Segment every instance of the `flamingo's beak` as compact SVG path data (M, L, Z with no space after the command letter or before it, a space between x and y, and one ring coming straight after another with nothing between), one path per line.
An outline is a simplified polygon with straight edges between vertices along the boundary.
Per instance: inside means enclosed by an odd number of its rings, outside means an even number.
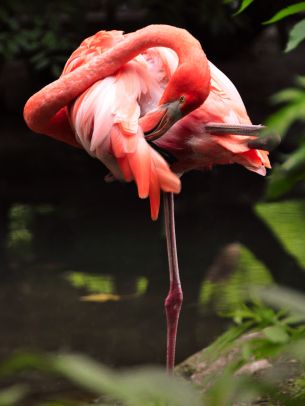
M154 110L148 113L144 116L140 118L139 122L143 130L146 139L150 141L156 140L169 130L183 115L180 109L181 102L175 100L174 102L163 104L159 106Z

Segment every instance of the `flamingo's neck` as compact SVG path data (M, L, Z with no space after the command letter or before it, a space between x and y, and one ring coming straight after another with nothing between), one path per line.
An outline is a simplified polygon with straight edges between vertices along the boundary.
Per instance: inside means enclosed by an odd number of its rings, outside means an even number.
M200 44L189 32L183 29L166 25L151 25L132 33L126 35L124 41L118 44L115 48L120 64L124 58L124 63L133 58L148 48L159 46L170 48L177 53L179 60L179 65L186 63L197 63L201 65L204 61L205 57Z
M127 35L124 40L102 54L93 58L90 62L63 76L45 87L30 98L27 103L24 110L24 116L27 123L30 128L35 131L44 133L52 124L52 120L57 112L63 107L67 106L72 101L96 82L116 72L119 68L142 52L151 47L160 46L171 48L177 53L179 60L177 71L182 64L192 64L196 73L196 80L200 83L207 87L209 79L207 60L199 42L193 37L186 30L166 25L151 25ZM172 80L168 83L167 90L172 84Z

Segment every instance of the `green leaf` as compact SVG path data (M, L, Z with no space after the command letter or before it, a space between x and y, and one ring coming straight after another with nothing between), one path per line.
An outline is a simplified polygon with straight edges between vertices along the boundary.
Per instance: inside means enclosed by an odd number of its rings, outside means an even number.
M278 12L270 19L264 22L263 24L271 24L279 21L291 15L301 12L305 10L305 2L300 2L295 4L294 4L283 9Z
M300 173L305 173L305 144L300 147L293 153L291 154L289 158L282 166L282 167L286 172L287 173L294 176L299 174Z
M291 30L290 29L288 42L286 47L285 52L288 52L296 48L305 38L305 19L301 20L301 21L294 25L294 26Z
M268 130L273 131L283 137L285 136L290 126L297 120L304 121L305 119L305 96L296 101L298 102L291 103L284 107L278 110L266 120L266 124L268 128Z
M275 199L280 197L291 190L294 186L297 183L301 180L305 179L305 145L303 145L294 152L290 154L288 159L282 165L278 165L274 167L272 175L269 179L266 194L267 199Z
M297 88L287 88L273 95L271 99L273 103L286 103L300 101L305 100L305 91Z
M296 181L289 178L286 173L279 165L278 165L273 167L272 176L269 177L267 186L266 195L266 200L273 200L278 198L284 195L291 190L296 183Z
M27 395L28 391L27 387L24 385L14 385L9 388L5 389L1 389L0 394L0 406L12 406L16 404L17 402L20 404L19 402Z
M228 350L234 344L236 340L246 332L250 330L253 326L253 322L249 321L243 321L243 323L239 325L232 327L220 336L211 344L207 347L204 351L205 356L209 362L211 362L219 357L219 355Z
M296 341L289 349L291 353L293 353L296 357L304 362L305 358L305 340L303 339L299 339L301 340Z
M254 0L242 0L242 2L239 9L238 10L234 15L235 16L241 13L252 4Z
M289 336L287 332L284 327L285 326L277 325L273 325L275 326L270 326L263 329L263 331L265 335L269 340L270 341L274 343L285 343L289 341Z
M47 364L46 360L42 355L33 353L16 353L16 354L1 364L0 365L0 378L10 376L23 370L31 368L36 369L42 370L49 371L50 369Z
M305 89L305 76L298 75L295 80L296 84Z
M303 315L305 314L305 296L301 293L288 288L279 287L278 285L273 287L268 287L268 289L262 289L256 290L256 294L258 294L264 302L272 306L279 308L284 308L290 311L292 314Z
M127 406L160 405L183 406L187 405L200 406L201 404L199 394L195 391L193 387L180 379L167 375L164 370L153 368L140 368L129 371L117 373L81 355L61 355L57 357L50 358L51 363L56 371L80 386L98 395L102 394L106 394L115 399L123 401Z

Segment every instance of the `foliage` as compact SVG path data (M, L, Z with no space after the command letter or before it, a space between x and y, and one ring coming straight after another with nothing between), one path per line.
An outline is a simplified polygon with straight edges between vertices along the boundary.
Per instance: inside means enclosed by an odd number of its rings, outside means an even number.
M282 104L283 106L267 119L266 123L269 131L279 135L284 138L291 126L299 122L304 122L305 112L305 77L300 76L296 80L296 86L282 90L273 96L272 101L276 104ZM282 157L282 164L275 165L273 169L272 175L269 179L266 196L270 199L279 198L288 192L297 184L305 179L305 134L301 133L295 149ZM269 19L262 24L274 24L291 16L301 15L305 10L305 2L295 2L295 3L283 8L279 10ZM303 18L294 25L289 31L289 36L285 51L288 52L296 48L305 38L305 19ZM239 14L249 7L255 0L242 0L236 13Z
M66 275L66 279L75 287L85 289L89 292L89 295L83 296L82 295L81 300L85 301L102 302L113 301L117 301L129 299L138 297L139 295L144 294L147 288L148 284L148 279L145 277L140 277L137 279L134 293L127 295L119 295L116 290L113 277L109 275L100 275L90 274L79 272L70 272Z
M277 12L269 19L262 24L271 24L276 23L290 16L295 15L301 13L305 11L305 2L297 2L286 7L281 9ZM289 39L286 48L286 53L296 48L305 38L305 19L303 19L295 24L291 30L290 28ZM240 14L247 9L250 5L254 3L254 0L241 0L239 7L235 14L236 15ZM225 3L234 3L234 0L225 0Z
M94 403L100 405L104 405L108 404L115 405L118 401L127 406L164 406L168 405L179 406L183 406L187 404L191 404L197 406L201 405L199 393L189 384L181 379L168 376L165 371L158 368L137 368L127 371L116 372L89 359L81 355L63 354L55 356L51 355L27 354L17 354L0 367L0 376L10 376L24 370L32 369L41 370L45 372L66 378L81 388L87 391L89 395L87 399L97 397L101 400ZM14 405L17 398L17 389L15 389L15 398L12 396L6 406ZM14 386L1 394L14 393Z
M26 395L28 391L26 387L23 385L15 385L0 391L0 406L6 406L13 405L22 400Z
M80 18L82 9L80 0L72 3L67 0L63 1L43 2L33 1L29 3L21 0L13 0L13 1L1 3L0 8L0 58L3 60L11 60L17 58L24 58L29 60L31 67L37 71L46 70L50 70L54 76L58 76L67 57L67 54L73 50L77 44L78 40L77 35L71 30L67 30L65 26L70 25L80 26Z
M294 26L290 31L289 39L286 47L285 51L288 52L292 50L298 46L305 38L305 19L302 20L296 24Z
M20 256L24 259L29 260L32 258L33 254L31 249L32 235L30 228L30 226L32 219L32 213L28 205L20 204L16 204L11 207L9 214L9 230L7 245L8 249L13 257L16 258Z
M236 13L235 15L237 15L241 13L252 4L254 0L242 0L240 7Z
M279 92L273 96L272 102L285 105L275 112L267 121L268 130L278 133L284 139L290 127L297 122L304 122L305 112L305 77L298 77L296 81L296 87L287 88ZM276 165L273 171L273 175L269 180L267 193L267 197L273 199L281 196L291 190L294 185L300 181L305 179L305 132L300 134L300 136L297 147L295 150L285 156L284 162L280 165Z
M291 15L292 15L305 11L305 2L298 2L283 9L279 11L269 20L265 22L264 23L264 24L268 24L275 23Z
M268 287L268 289L254 288L250 289L248 293L252 299L250 304L244 304L232 311L228 312L226 316L232 318L237 325L224 334L229 338L232 332L243 333L247 330L262 333L259 337L245 343L242 350L242 359L238 364L246 362L252 359L260 359L266 357L273 357L293 348L293 345L300 340L305 340L305 327L302 323L305 319L305 301L304 296L288 289L276 287ZM213 345L217 344L220 340L223 342L223 338L219 338ZM232 340L226 340L228 345L234 341ZM238 337L237 333L234 340Z
M248 303L227 313L227 317L233 318L236 324L228 330L206 349L185 361L178 369L183 375L191 377L204 388L204 405L215 406L268 404L269 405L297 405L304 404L304 359L305 327L302 323L305 318L305 301L304 296L289 290L275 287L266 289L251 289L248 293ZM250 371L255 371L256 365L264 365L263 369L257 369L256 374ZM270 303L271 307L264 303Z

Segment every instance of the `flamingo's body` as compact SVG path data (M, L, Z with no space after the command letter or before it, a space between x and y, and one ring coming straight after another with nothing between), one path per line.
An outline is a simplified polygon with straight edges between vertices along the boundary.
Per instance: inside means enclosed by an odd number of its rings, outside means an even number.
M109 169L115 178L127 181L135 179L137 183L140 197L150 195L153 219L157 218L159 206L159 190L177 192L181 189L179 179L169 172L164 161L145 140L139 119L157 106L167 84L178 65L177 55L169 48L158 47L148 49L120 68L116 73L97 82L84 93L70 106L68 114L75 132L76 141L91 155L101 160ZM175 161L172 165L172 170L178 174L193 169L209 169L216 164L225 164L238 163L262 175L266 173L265 167L270 167L267 152L252 149L247 145L251 137L232 135L213 135L207 132L204 126L209 123L251 124L242 100L231 81L211 63L209 63L211 74L211 89L208 97L202 105L171 127L155 144L171 154ZM67 74L125 39L121 31L101 31L82 42L79 48L71 55L64 68L63 75Z
M252 136L236 135L232 134L216 135L208 132L205 127L210 122L216 123L244 125L251 124L244 105L240 96L232 82L218 69L210 61L209 63L211 74L211 90L207 99L200 107L183 118L172 127L168 131L164 136L154 142L155 144L171 152L177 160L172 166L172 170L177 173L181 173L194 169L211 169L214 165L221 164L231 164L235 163L240 164L250 170L262 175L266 175L266 168L270 168L270 163L268 157L268 152L256 149L252 149L248 144L253 138Z
M206 58L199 43L187 31L167 26L150 26L126 36L120 31L101 31L84 41L68 60L60 79L47 86L31 98L26 104L24 114L26 122L34 131L43 133L75 146L83 147L90 155L99 159L109 168L112 178L136 182L140 198L150 197L152 219L158 218L161 191L175 193L180 191L180 174L191 169L208 169L217 164L239 163L248 169L264 175L269 167L268 152L251 147L252 136L211 133L205 127L210 123L247 125L251 123L239 94L230 80L211 63ZM175 245L174 225L171 201L167 200L165 206L171 281L170 293L166 301L169 339L168 368L173 368L176 330L182 299ZM171 167L157 150L170 157Z

